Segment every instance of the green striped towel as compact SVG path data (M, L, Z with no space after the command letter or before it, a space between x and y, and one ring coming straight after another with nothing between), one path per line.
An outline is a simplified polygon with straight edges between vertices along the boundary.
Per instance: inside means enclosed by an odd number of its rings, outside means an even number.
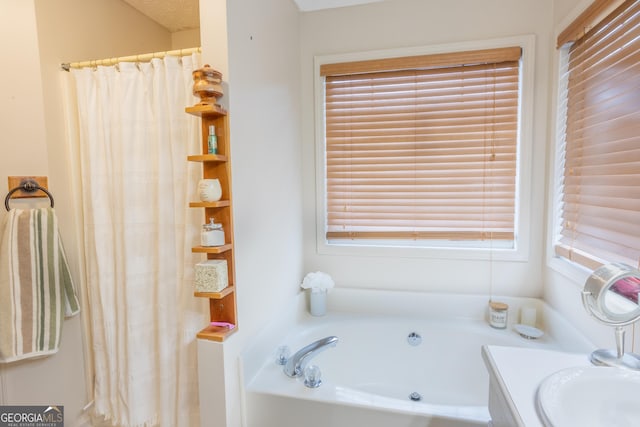
M52 207L40 209L13 209L6 214L4 226L0 228L0 362L8 362L51 354L57 352L60 342L64 316L71 316L79 313L79 305L65 255L59 235L57 218Z

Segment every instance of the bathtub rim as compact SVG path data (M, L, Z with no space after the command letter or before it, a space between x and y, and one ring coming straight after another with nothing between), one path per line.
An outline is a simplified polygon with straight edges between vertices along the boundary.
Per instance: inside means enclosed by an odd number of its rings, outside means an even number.
M432 318L442 319L451 318L482 319L487 322L489 296L480 294L462 294L421 292L411 291L336 287L328 292L327 311L354 314L367 314L377 316L391 315L405 317ZM270 320L239 354L243 392L258 372L271 358L275 358L275 351L279 344L296 328L301 324L316 319L308 313L308 293L300 290L291 300L290 304L282 305L289 308L281 311L279 317ZM519 322L519 311L524 306L535 306L538 314L536 326L557 341L565 343L568 348L596 349L595 345L566 319L542 299L529 297L503 296L494 296L493 300L509 304L508 328ZM451 300L456 302L452 307Z

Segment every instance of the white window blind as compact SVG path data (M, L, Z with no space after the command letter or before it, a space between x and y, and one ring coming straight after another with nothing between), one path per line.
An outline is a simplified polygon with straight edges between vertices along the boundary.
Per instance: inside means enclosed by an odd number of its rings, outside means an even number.
M640 261L640 1L625 2L573 44L569 50L565 116L564 120L563 149L564 176L559 189L562 195L561 214L561 228L555 249L556 253L590 268L596 268L605 262L624 262L636 266Z
M518 131L520 47L324 65L319 70L325 78L326 199L326 236L328 240L344 239L443 240L514 240Z

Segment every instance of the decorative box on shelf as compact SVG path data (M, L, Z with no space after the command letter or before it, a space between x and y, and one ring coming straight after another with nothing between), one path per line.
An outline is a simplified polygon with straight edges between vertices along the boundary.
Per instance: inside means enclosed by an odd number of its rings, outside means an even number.
M214 259L209 259L195 265L195 292L218 292L229 286L228 277L228 269L226 260Z

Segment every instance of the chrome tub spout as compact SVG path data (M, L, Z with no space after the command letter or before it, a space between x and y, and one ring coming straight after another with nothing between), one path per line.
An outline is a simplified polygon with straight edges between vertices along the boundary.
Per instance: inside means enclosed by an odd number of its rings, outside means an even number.
M330 347L335 347L338 341L337 336L329 336L316 341L302 348L288 359L283 369L285 374L290 377L298 377L302 375L306 366L311 359L324 350Z

